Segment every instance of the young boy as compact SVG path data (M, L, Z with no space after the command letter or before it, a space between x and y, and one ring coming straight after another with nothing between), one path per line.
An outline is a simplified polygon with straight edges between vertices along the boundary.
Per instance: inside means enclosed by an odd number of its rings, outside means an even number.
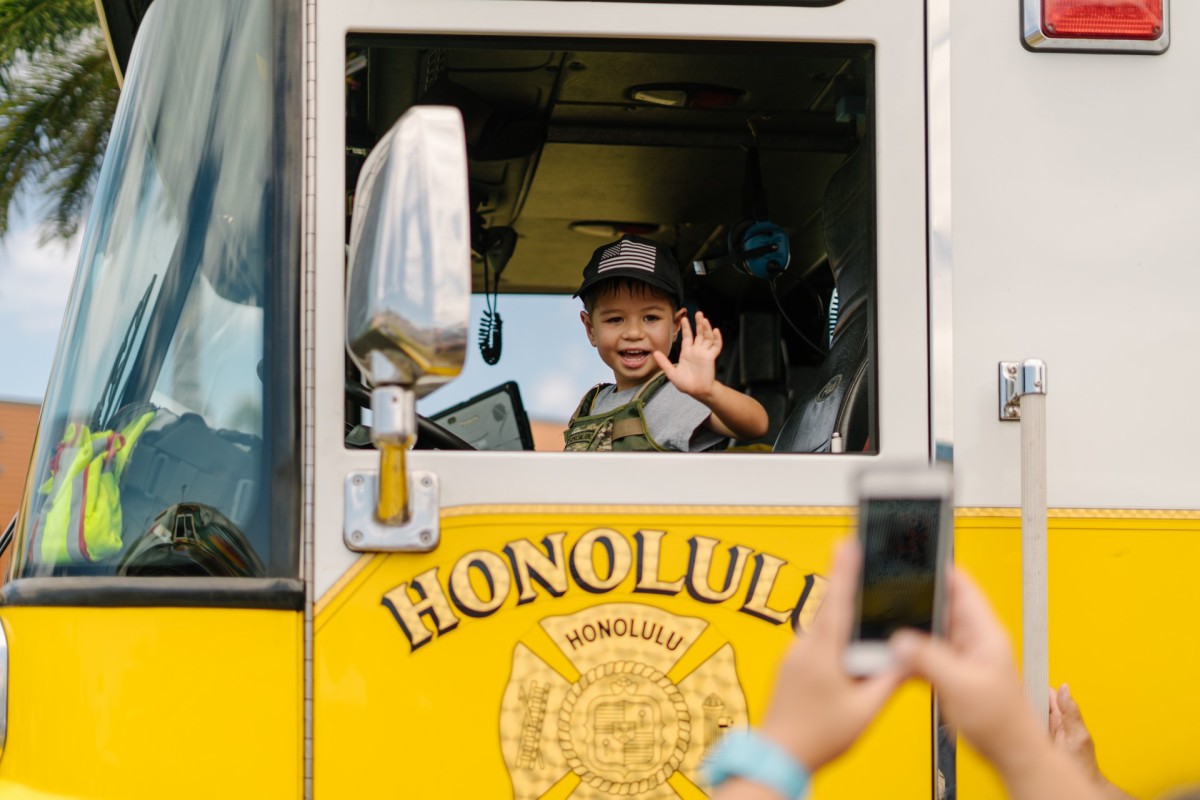
M708 449L726 438L753 439L766 435L768 418L760 402L715 380L715 362L722 349L722 337L701 312L697 312L695 336L682 306L682 279L671 250L653 240L629 234L618 241L598 248L583 271L583 281L576 295L585 303L580 316L590 341L614 376L615 384L600 384L587 393L574 414L565 433L566 451L698 451ZM666 356L682 331L679 363L673 365Z

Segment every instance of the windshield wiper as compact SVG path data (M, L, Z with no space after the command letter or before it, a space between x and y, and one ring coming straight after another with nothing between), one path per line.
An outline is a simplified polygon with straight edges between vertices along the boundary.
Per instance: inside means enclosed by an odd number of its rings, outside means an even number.
M102 429L102 421L106 422L117 409L108 407L115 404L119 385L131 352L135 338L157 279L157 274L154 274L134 312L124 335L106 384L92 418L92 430Z

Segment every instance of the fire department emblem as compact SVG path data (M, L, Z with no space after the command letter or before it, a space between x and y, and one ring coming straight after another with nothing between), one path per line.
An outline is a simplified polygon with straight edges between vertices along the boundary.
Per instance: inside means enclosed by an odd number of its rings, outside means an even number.
M746 701L737 676L732 647L702 619L678 616L652 606L621 602L599 606L572 615L547 618L516 645L511 677L502 702L500 728L502 752L513 782L514 800L536 800L545 796L603 800L617 796L666 799L694 795L700 783L699 767L706 753L731 726L747 724Z

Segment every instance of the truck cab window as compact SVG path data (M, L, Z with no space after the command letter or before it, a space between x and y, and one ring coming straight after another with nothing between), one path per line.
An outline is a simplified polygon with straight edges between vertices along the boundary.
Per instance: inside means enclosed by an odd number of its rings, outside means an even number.
M258 577L293 575L291 532L272 513L269 495L272 447L291 446L271 439L270 413L285 414L288 404L271 400L294 395L294 389L271 383L287 347L271 348L267 341L289 312L272 302L275 278L295 272L282 258L281 237L289 215L282 211L276 113L280 102L269 57L273 13L269 4L217 4L204 8L181 6L148 12L123 92L82 251L79 275L42 416L17 547L16 577L69 575L114 576L176 575ZM136 69L139 58L159 65L153 70Z
M717 448L725 451L878 452L874 381L874 159L872 131L873 50L865 45L570 41L352 36L347 41L346 192L351 200L358 172L373 144L407 108L419 104L453 105L463 113L466 129L475 254L472 346L463 377L421 400L420 414L458 429L469 416L441 414L515 384L533 433L521 447L562 450L557 437L589 386L613 379L585 338L574 293L593 250L626 234L639 234L667 245L680 265L687 314L702 312L721 332L725 344L717 364L718 380L756 399L769 413L766 436ZM357 374L348 365L347 445L369 445ZM503 322L499 348L487 336L496 311ZM473 347L480 337L491 344L491 352Z

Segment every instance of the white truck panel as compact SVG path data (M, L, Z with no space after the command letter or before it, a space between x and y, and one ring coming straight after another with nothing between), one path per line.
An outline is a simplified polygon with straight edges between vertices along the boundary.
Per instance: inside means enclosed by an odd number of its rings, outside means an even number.
M1019 506L1019 427L997 419L997 361L1041 358L1048 363L1048 495L1050 507L1196 508L1194 453L1200 450L1200 428L1195 421L1195 395L1200 386L1200 367L1192 352L1196 337L1195 298L1199 297L1200 207L1200 152L1191 120L1197 112L1193 81L1200 68L1195 36L1200 29L1200 7L1190 2L1172 6L1172 48L1162 56L1031 53L1022 48L1017 26L1018 2L951 1L955 443L960 506Z

